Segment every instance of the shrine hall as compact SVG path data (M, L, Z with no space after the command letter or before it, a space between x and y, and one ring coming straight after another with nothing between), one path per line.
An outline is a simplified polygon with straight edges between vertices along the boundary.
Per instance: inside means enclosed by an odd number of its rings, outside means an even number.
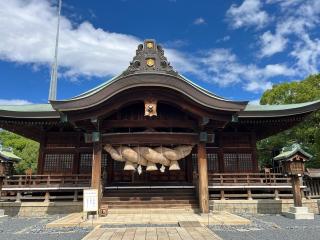
M46 104L35 104L19 106L0 106L0 127L28 138L40 143L37 171L36 175L57 176L72 176L75 180L85 175L89 176L89 186L100 191L100 204L107 204L111 207L116 204L126 207L140 207L144 198L148 198L150 206L156 206L166 204L199 207L201 212L209 212L210 189L216 186L210 183L210 175L215 174L259 174L259 170L256 143L260 140L295 126L313 112L320 109L320 101L285 105L253 105L246 101L235 101L224 98L204 89L178 73L166 58L163 49L155 40L149 39L137 47L136 53L129 65L121 74L88 91L69 99L61 100L52 100ZM144 193L138 196L139 190ZM122 197L128 201L120 201Z

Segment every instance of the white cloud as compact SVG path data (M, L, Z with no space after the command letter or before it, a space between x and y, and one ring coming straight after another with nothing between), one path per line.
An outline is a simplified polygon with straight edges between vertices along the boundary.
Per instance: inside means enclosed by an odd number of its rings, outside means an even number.
M316 34L312 32L314 30L320 25L320 0L294 0L290 1L274 0L268 0L267 3L272 4L278 4L281 12L276 19L276 25L274 33L269 30L263 33L260 39L261 48L260 55L262 57L268 56L268 57L288 49L288 57L292 57L295 61L294 67L296 70L296 74L302 77L309 74L319 72L320 68L319 61L320 63L320 41Z
M59 66L64 75L71 78L81 75L102 77L107 76L112 76L120 73L125 70L135 53L137 46L143 41L134 36L125 34L110 32L94 27L90 22L83 22L79 25L75 26L68 18L62 16L61 20L59 54ZM50 4L47 0L12 0L8 1L0 1L0 59L7 61L22 63L43 64L49 66L53 59L55 37L57 20L56 17L56 8ZM178 62L182 72L185 72L190 67L190 63L185 59L181 58L177 51L171 51L171 57L172 61Z
M32 103L26 100L18 99L0 99L0 105L21 105L32 104Z
M256 105L260 105L260 99L256 99L249 101L249 104Z
M293 52L292 50L291 55L297 59L297 68L301 70L302 72L306 72L309 74L317 73L319 72L320 50L320 40L318 39L311 40L307 34L303 42L297 42L294 47Z
M201 61L206 67L202 69L207 69L208 75L207 81L211 81L216 83L222 86L226 86L241 83L244 89L250 92L259 92L264 91L271 88L272 84L268 79L279 76L290 76L294 75L295 71L289 68L284 64L272 64L261 67L254 64L250 64L246 65L240 63L235 54L234 54L228 49L214 49L209 51L206 56L201 59Z
M263 3L259 0L244 0L242 4L238 6L236 4L232 4L230 8L228 10L226 15L228 20L233 28L247 27L252 26L260 28L267 24L268 23L270 18L269 17L266 11L261 10Z
M193 23L195 25L201 25L206 24L206 22L204 18L200 17L196 19L195 19Z
M270 4L275 4L275 3L280 5L281 7L285 8L289 7L293 7L302 2L306 0L267 0L266 2Z
M286 65L280 64L269 64L264 67L264 76L267 78L281 75L284 76L292 76L296 74L295 70L287 67Z
M261 37L261 46L262 44L261 52L261 56L270 56L276 53L281 52L285 49L286 45L288 40L281 34L277 33L278 34L273 34L269 31L266 31Z
M135 53L137 46L142 40L134 36L126 34L109 32L94 26L87 21L76 25L64 15L61 19L61 35L59 53L59 59L60 73L71 79L78 76L96 76L100 77L113 76L125 70ZM53 57L56 26L56 8L47 0L11 0L5 2L0 0L0 60L37 65L50 65ZM208 50L198 55L190 55L168 47L164 52L175 69L182 73L190 73L202 80L215 83L221 86L228 86L234 84L238 84L244 89L251 92L260 92L271 87L271 82L270 78L282 76L291 76L295 71L283 64L271 64L264 66L259 66L255 64L243 64L229 49L218 49ZM261 9L261 2L253 0L247 0L237 8L234 4L228 11L234 18L236 27L254 25L259 27L267 23L268 16ZM310 59L310 53L295 51L292 56L301 59L304 54ZM226 41L230 38L226 36ZM313 46L314 51L317 46ZM205 22L204 18L200 21Z
M222 38L216 40L216 43L226 42L230 40L232 38L228 35L227 35Z

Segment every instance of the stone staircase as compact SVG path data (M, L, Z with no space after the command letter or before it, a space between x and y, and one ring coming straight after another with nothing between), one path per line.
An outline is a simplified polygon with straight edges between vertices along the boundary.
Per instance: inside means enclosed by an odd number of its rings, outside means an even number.
M149 212L151 211L156 213L167 212L198 212L199 208L198 203L194 189L173 188L165 189L167 188L155 189L144 189L134 188L132 189L109 189L105 191L104 196L102 200L102 205L108 205L109 212L120 213L138 213Z

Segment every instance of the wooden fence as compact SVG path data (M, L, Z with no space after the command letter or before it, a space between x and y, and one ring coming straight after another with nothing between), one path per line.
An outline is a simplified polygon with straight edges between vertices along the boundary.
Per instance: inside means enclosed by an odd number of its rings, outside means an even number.
M89 188L91 179L91 176L86 174L82 174L78 175L14 175L4 179L2 189L0 195L1 200L14 200L19 203L22 200L41 200L50 201L48 200L71 199L77 201L79 197L79 193L82 193L83 189Z
M3 200L15 201L28 200L32 201L39 200L43 200L47 201L54 200L72 200L76 201L81 198L83 189L90 188L91 175L87 174L81 174L79 175L14 175L4 179L2 190L0 193L0 198ZM262 199L269 198L273 199L292 198L292 190L290 178L279 173L270 173L266 174L262 173L208 173L208 186L210 199ZM301 187L302 192L306 193L308 198L320 198L320 179L316 179L304 178L304 183ZM198 175L194 172L194 182L196 187Z
M286 186L291 184L290 178L283 175L284 174L276 173L271 173L267 174L261 173L221 173L223 174L217 173L208 173L208 179L209 185L233 186L252 186L279 186L284 185Z
M290 177L285 176L279 173L212 173L208 173L208 183L209 195L210 199L249 199L247 200L256 199L264 199L268 198L271 199L292 198L292 189ZM199 177L195 173L195 178ZM305 187L301 186L302 191Z
M306 177L305 179L304 177L304 184L307 188L306 187L307 193L309 198L320 198L320 179L318 178L310 178Z

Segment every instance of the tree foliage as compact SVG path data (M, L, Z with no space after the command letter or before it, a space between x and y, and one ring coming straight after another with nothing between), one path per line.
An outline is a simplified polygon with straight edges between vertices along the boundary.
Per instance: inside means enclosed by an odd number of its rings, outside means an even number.
M28 139L16 134L9 132L10 131L1 130L0 133L0 141L4 147L12 147L13 149L14 154L15 154L21 158L22 160L16 164L15 165L15 173L20 174L24 174L26 169L30 169L31 168L35 173L37 166L38 154L39 144L36 142L32 140Z
M276 135L260 141L257 145L259 160L261 166L270 165L274 150L278 150L285 146L291 145L292 143L296 142L302 145L305 150L314 156L312 160L306 165L309 167L313 167L320 168L320 111L317 111L306 118L306 120L291 129L287 130ZM291 104L307 102L318 100L320 99L320 74L312 75L301 81L286 83L275 85L264 93L260 101L260 104Z

